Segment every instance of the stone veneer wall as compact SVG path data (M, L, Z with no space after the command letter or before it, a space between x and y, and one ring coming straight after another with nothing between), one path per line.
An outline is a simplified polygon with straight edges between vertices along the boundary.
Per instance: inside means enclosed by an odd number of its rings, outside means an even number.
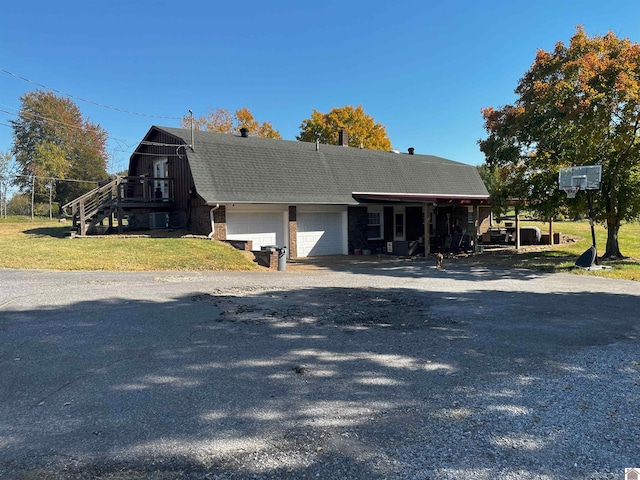
M288 225L289 237L288 254L289 258L297 258L297 211L296 206L288 206L288 214L289 218Z

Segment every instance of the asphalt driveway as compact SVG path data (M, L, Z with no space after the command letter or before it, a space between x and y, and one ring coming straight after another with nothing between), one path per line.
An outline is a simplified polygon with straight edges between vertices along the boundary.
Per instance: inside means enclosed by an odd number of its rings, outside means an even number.
M442 270L422 264L387 262L380 264L342 264L334 268L250 273L143 273L0 271L0 478L34 479L233 478L487 478L623 478L624 467L639 467L640 397L640 284L583 276L457 266Z

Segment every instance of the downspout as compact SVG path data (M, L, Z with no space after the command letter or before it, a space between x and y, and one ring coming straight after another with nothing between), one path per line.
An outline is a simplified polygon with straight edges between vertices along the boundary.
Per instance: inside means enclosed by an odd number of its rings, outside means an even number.
M216 204L216 206L210 209L210 217L211 231L208 235L208 238L211 240L213 237L215 229L214 214L215 211L220 208L220 204Z

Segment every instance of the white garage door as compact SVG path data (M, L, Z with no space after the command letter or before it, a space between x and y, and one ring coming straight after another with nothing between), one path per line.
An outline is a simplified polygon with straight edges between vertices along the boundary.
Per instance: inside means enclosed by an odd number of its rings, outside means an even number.
M227 239L232 240L252 240L254 250L260 250L260 246L273 245L280 246L284 245L283 239L284 231L284 226L283 213L279 212L239 212L227 211L226 219L227 223Z
M337 212L299 212L297 215L297 253L299 257L340 254L343 254L342 214Z

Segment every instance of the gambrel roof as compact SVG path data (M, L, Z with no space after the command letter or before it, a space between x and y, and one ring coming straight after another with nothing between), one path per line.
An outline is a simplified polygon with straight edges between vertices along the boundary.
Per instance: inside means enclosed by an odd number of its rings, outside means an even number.
M488 192L474 166L430 155L414 155L321 144L317 147L315 143L238 136L211 132L195 131L193 149L185 147L179 150L188 160L197 193L210 203L358 204L357 197L371 198L381 195L396 199L406 194L414 200L432 198L467 199L488 199ZM166 133L176 138L176 143L191 144L191 130L163 127L152 127L146 138L155 130Z

